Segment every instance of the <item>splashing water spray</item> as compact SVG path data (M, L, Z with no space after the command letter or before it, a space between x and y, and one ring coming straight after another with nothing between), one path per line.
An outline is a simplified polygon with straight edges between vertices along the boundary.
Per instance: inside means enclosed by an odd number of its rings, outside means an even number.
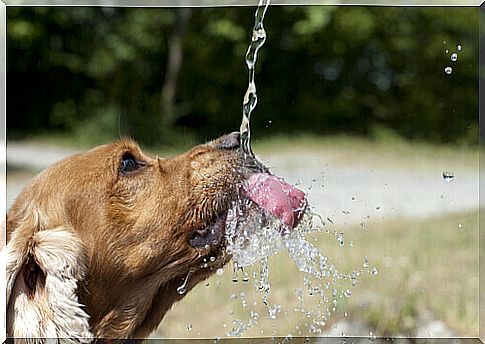
M262 47L266 39L266 32L263 25L264 17L270 2L270 0L260 0L255 15L255 23L252 32L251 42L250 43L245 57L245 61L248 69L249 77L248 87L243 99L242 114L242 120L240 128L241 144L243 151L248 154L253 155L250 140L250 116L257 104L257 97L255 81L255 66L257 59L258 50Z
M261 173L252 175L243 188L242 197L234 202L229 210L226 225L227 252L232 255L233 265L232 281L238 284L242 272L242 281L247 283L250 275L243 269L257 263L256 270L252 273L254 290L262 295L261 303L266 307L267 319L274 320L281 311L281 305L270 303L269 297L270 285L269 280L268 257L285 250L303 276L303 286L294 290L298 304L294 311L303 314L308 321L308 330L315 335L321 333L331 314L336 311L338 299L351 297L352 293L351 288L356 285L358 277L363 273L377 275L377 268L371 268L366 260L362 267L346 274L333 265L330 258L326 256L306 239L305 235L311 232L324 232L334 236L341 248L344 242L342 233L336 230L329 230L334 224L329 218L327 224L319 215L311 211L304 193L277 177L270 174ZM248 87L243 99L242 118L240 129L242 151L248 155L254 156L251 146L250 117L257 103L255 79L255 67L258 51L263 45L266 39L266 34L263 22L270 0L260 0L255 15L255 21L249 46L245 58L249 76ZM225 334L230 337L238 336L258 323L259 315L255 310L251 310L250 318L247 322L241 319L233 319L233 329ZM246 308L248 304L245 296L242 307ZM296 334L301 335L301 331L297 325ZM319 224L314 224L314 218L320 219Z

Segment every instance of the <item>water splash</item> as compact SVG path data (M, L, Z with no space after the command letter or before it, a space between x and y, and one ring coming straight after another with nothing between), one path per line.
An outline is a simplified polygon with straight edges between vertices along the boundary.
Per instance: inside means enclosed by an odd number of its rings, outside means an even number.
M277 316L278 315L276 314L281 312L281 305L277 304L274 305L268 308L268 319L275 320L276 320Z
M232 337L242 335L240 334L244 333L247 328L247 326L241 320L237 319L233 320L233 327L231 331L225 334L229 337Z
M227 252L233 255L233 260L237 266L242 267L250 265L276 253L284 248L284 244L281 239L281 235L278 230L284 225L281 220L264 212L250 200L246 199L234 202L232 206L229 210L226 225L226 236L229 244L227 248ZM235 281L237 282L238 276Z
M270 0L260 0L255 15L255 23L252 32L251 42L250 43L245 57L245 61L248 69L249 78L248 87L243 99L242 116L242 120L240 128L241 141L241 145L245 153L253 155L250 142L250 116L257 104L257 97L255 79L255 66L257 59L258 50L262 47L266 39L266 32L263 25L264 17L270 2Z
M254 264L257 270L252 273L254 289L262 294L262 303L267 306L267 318L273 321L282 310L281 305L270 305L268 301L270 289L268 263L268 257L282 251L286 252L303 276L303 288L295 288L296 306L293 311L300 313L310 322L306 328L312 333L321 333L332 314L337 311L339 300L352 297L352 288L356 286L358 278L365 272L370 275L377 275L377 268L371 268L366 256L361 268L349 273L344 273L331 263L331 258L325 255L306 238L307 233L321 232L334 236L337 240L339 246L343 246L343 237L341 232L328 229L321 216L312 212L310 208L306 209L299 224L294 230L282 231L282 221L261 209L256 207L252 202L243 199L235 203L231 209L226 224L226 237L228 245L226 249L232 256L238 267L247 266ZM247 321L238 321L231 332L231 336L239 336L251 325L251 319Z

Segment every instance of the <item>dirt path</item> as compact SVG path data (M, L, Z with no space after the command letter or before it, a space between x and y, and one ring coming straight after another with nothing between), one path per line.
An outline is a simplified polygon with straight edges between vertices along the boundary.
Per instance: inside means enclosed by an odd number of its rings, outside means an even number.
M289 155L284 153L270 155L263 157L268 166L272 166L274 172L283 176L292 183L299 183L303 189L308 191L309 201L323 217L330 217L333 221L342 225L371 220L386 220L392 218L423 218L478 209L478 169L462 169L454 175L454 180L447 182L442 178L443 166L421 166L411 165L405 161L389 168L373 167L373 160L366 164L342 164L334 160L326 160L325 157L302 153Z
M367 221L400 217L409 218L422 218L455 212L473 211L478 209L478 169L468 168L460 169L450 183L442 179L443 166L430 167L411 166L406 161L387 169L370 161L366 164L341 163L341 159L329 159L322 155L299 152L266 154L260 157L277 174L308 192L309 202L315 208L316 212L340 225L348 225ZM17 195L33 175L56 161L73 154L78 151L57 146L28 144L20 142L8 142L7 147L7 206L9 207Z

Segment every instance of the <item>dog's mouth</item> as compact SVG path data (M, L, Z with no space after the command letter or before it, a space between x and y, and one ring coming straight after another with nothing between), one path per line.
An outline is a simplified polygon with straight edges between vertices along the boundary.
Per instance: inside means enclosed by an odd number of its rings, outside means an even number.
M218 216L207 225L199 229L192 230L189 240L190 245L194 247L201 248L207 248L221 246L223 239L225 231L227 215L228 211L226 209Z
M287 232L297 226L302 217L307 205L307 201L304 193L286 182L283 179L273 175L266 169L252 172L246 180L238 186L238 191L236 196L228 200L226 208L207 225L200 229L193 230L189 240L191 246L198 248L203 247L207 249L215 247L220 247L224 246L224 240L226 229L228 222L234 221L234 216L243 218L252 211L260 212L263 217L269 214L281 220L284 228ZM243 211L235 212L233 210L235 205Z

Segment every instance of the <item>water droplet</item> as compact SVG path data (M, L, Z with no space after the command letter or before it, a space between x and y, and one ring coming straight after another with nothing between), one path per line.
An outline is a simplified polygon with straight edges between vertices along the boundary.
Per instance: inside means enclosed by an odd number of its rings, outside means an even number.
M364 262L362 266L364 267L362 268L369 268L369 264L367 258L368 257L364 257Z
M343 246L344 244L344 239L342 234L338 234L337 233L336 238L339 244L339 246Z
M448 66L446 68L445 66L444 72L448 75L452 74L452 67Z
M231 294L229 298L230 298L231 301L233 301L237 299L237 294Z
M239 280L238 272L239 268L238 270L238 265L235 261L233 264L233 272L232 281L235 283L237 283Z
M443 172L442 175L443 180L448 183L452 182L453 181L455 177L454 173L448 172Z
M182 284L177 289L177 293L181 295L185 294L187 288L187 284L191 274L192 274L193 270L189 270L189 271Z
M344 291L343 295L346 297L351 297L352 293L349 289L348 289Z
M376 267L374 267L371 272L373 276L374 275L378 275L378 271Z
M211 256L210 258L210 262L214 262L216 259L216 257L215 256Z
M458 224L458 228L462 229L460 228L462 228L462 224L460 224L462 223Z
M241 269L243 274L242 279L243 282L245 283L249 281L249 276L247 272L242 268Z
M452 53L450 57L451 61L456 62L458 58L458 55L456 53Z
M218 268L216 271L216 275L220 276L223 275L224 272L222 268Z
M445 53L448 54L449 52L448 48L447 50L446 48Z
M354 245L353 241L351 239L349 242L349 247L353 247Z
M462 51L462 45L460 44L457 45L457 50L460 51Z
M348 313L346 311L344 314L344 317L347 317L348 315Z
M191 324L187 324L187 331L191 331L192 329L192 325Z

